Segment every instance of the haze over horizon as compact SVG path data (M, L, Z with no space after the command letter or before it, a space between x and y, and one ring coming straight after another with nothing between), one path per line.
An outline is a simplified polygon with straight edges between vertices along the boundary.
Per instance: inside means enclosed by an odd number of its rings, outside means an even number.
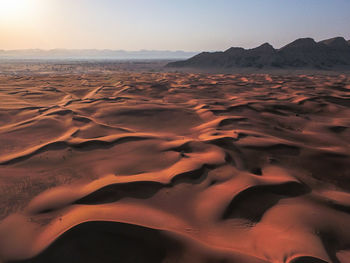
M204 51L224 50L232 46L240 46L246 48L252 48L267 42L278 48L298 38L305 37L311 37L318 41L329 38L340 36L350 39L350 32L348 28L350 17L347 12L350 8L350 2L343 0L310 0L306 2L289 0L285 1L269 0L264 1L254 0L243 1L239 0L202 1L188 0L171 1L167 0L134 1L118 0L78 0L74 1L64 0L0 0L0 49L6 50L21 49L91 49L134 50L165 50Z

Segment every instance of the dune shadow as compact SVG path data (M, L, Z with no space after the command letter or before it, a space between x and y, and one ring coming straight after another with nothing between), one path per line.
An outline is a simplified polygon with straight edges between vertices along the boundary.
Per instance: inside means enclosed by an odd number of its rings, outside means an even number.
M279 202L281 199L303 195L311 191L307 186L296 182L290 182L286 183L277 185L260 185L254 186L244 190L234 197L233 199L226 209L223 215L223 219L236 218L242 218L247 219L253 222L259 222L263 216L265 212Z
M63 234L43 252L37 256L31 259L15 262L20 263L81 263L98 263L96 262L111 263L119 262L128 263L160 263L164 261L170 253L180 252L181 248L178 242L169 238L161 231L134 225L114 222L90 222L83 223L69 230Z

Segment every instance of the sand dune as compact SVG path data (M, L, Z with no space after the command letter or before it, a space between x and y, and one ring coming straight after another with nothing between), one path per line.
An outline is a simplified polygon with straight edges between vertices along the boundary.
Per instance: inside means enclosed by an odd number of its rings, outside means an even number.
M0 198L0 262L162 262L323 263L350 263L350 80L347 76L221 75L178 73L120 73L4 75L0 76Z

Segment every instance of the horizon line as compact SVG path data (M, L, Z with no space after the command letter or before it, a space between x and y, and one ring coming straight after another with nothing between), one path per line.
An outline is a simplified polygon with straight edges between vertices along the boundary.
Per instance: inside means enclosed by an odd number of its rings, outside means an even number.
M213 52L217 52L221 50L218 50L197 51L189 50L183 50L179 49L175 50L163 49L147 49L131 50L123 49L101 48L52 48L48 49L44 48L24 48L22 49L0 49L0 51L10 52L11 51L47 51L45 52L52 51L101 51L124 52L170 52L174 53L178 52L187 53ZM265 42L259 45L252 48L241 47L237 45L233 45L223 50L227 50L227 49L236 47L237 48L243 48L248 50L262 45L267 44L271 45L274 49L279 49L297 40L304 39L311 39L315 41L316 43L337 38L343 38L345 41L350 42L350 39L346 39L345 37L341 36L336 36L330 38L319 40L315 40L314 38L310 37L301 37L294 40L293 41L281 46L280 48L276 48L269 42Z

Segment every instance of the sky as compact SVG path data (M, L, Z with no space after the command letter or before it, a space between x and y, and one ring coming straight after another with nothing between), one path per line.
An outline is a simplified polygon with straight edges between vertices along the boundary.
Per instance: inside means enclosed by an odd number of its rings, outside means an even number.
M232 46L241 46L247 48L251 48L267 42L278 48L300 37L313 37L316 41L338 36L342 36L350 40L350 0L344 0L0 0L0 49L30 49L34 48L47 49L61 48L74 49L172 50L203 51L225 50Z

